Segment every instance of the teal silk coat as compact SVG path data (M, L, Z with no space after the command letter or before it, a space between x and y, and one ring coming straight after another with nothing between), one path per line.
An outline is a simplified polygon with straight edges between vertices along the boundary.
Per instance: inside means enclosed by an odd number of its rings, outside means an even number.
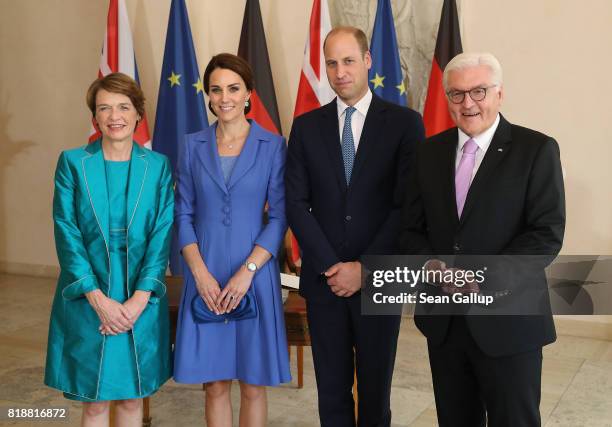
M99 333L99 318L84 296L89 291L100 289L107 295L111 274L109 248L109 209L104 160L100 140L92 144L63 152L59 158L55 176L55 191L53 205L56 247L61 270L53 303L48 340L45 380L45 385L82 397L97 399L105 336ZM145 396L157 390L171 375L171 347L169 337L168 307L164 280L169 251L170 232L173 224L173 193L171 169L168 159L162 155L143 148L134 143L130 163L127 199L127 293L129 298L135 290L151 291L150 301L133 328L133 342L135 349L139 394Z

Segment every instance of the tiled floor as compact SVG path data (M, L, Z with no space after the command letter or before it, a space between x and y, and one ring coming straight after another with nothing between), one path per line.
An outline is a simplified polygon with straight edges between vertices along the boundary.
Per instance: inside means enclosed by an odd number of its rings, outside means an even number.
M35 425L79 426L80 406L66 400L57 392L42 385L49 311L55 284L53 280L0 274L0 408L15 405L39 407L70 406L70 420L56 423L35 423ZM552 427L612 427L612 342L566 336L560 336L556 343L545 348L541 411L544 425ZM437 425L425 340L407 317L401 328L392 394L393 426L427 427ZM274 427L305 427L318 426L315 384L311 355L308 348L305 353L304 389L297 389L295 383L269 389L269 426ZM152 399L153 426L186 426L203 425L203 394L200 386L182 386L169 381ZM239 398L237 385L233 390L234 411L237 415ZM9 422L0 420L0 425L28 426L29 422ZM296 378L294 352L292 362L293 374Z

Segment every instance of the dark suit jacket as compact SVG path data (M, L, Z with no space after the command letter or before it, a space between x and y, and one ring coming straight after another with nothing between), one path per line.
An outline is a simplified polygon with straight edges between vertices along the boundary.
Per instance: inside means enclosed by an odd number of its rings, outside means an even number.
M546 255L539 258L540 276L529 286L547 287L543 269L561 250L565 221L565 201L559 149L554 139L538 132L512 124L501 117L499 125L471 185L461 218L457 215L454 184L455 161L458 138L457 128L450 129L432 137L418 147L414 172L410 177L402 213L400 243L403 254ZM481 349L490 356L508 355L534 349L554 341L556 337L552 315L540 316L468 316L466 320L472 335ZM450 316L421 316L417 315L414 322L432 344L441 344L445 339ZM546 298L547 307L550 314L550 305Z
M399 218L407 174L416 143L424 138L422 119L417 112L385 101L373 95L357 150L350 185L346 184L341 148L336 99L324 106L295 118L290 136L285 177L287 219L303 251L299 293L306 298L321 302L332 300L335 296L330 290L322 273L336 263L358 260L363 254L388 254L397 251L397 234Z

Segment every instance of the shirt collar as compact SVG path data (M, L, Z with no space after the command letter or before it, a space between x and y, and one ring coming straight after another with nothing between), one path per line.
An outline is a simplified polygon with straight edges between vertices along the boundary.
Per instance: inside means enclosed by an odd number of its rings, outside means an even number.
M461 152L466 142L471 138L474 140L482 152L485 153L487 150L491 142L500 121L500 114L498 113L496 118L492 125L486 130L480 134L475 136L471 137L466 134L460 129L458 129L458 152Z
M366 93L358 102L354 104L355 109L364 116L366 116L373 97L369 87ZM347 104L342 101L338 96L337 99L337 109L338 117L342 116L348 106Z

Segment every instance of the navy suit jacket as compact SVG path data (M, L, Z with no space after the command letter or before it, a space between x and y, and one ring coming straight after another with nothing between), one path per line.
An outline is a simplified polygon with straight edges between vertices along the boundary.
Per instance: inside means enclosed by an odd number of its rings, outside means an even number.
M303 251L299 293L309 300L324 302L337 298L330 289L322 273L338 262L356 261L364 254L390 254L396 252L401 204L410 163L417 143L425 137L421 116L417 112L385 101L374 95L367 114L355 159L350 184L346 184L341 148L336 99L322 107L295 118L290 136L285 177L287 219Z

